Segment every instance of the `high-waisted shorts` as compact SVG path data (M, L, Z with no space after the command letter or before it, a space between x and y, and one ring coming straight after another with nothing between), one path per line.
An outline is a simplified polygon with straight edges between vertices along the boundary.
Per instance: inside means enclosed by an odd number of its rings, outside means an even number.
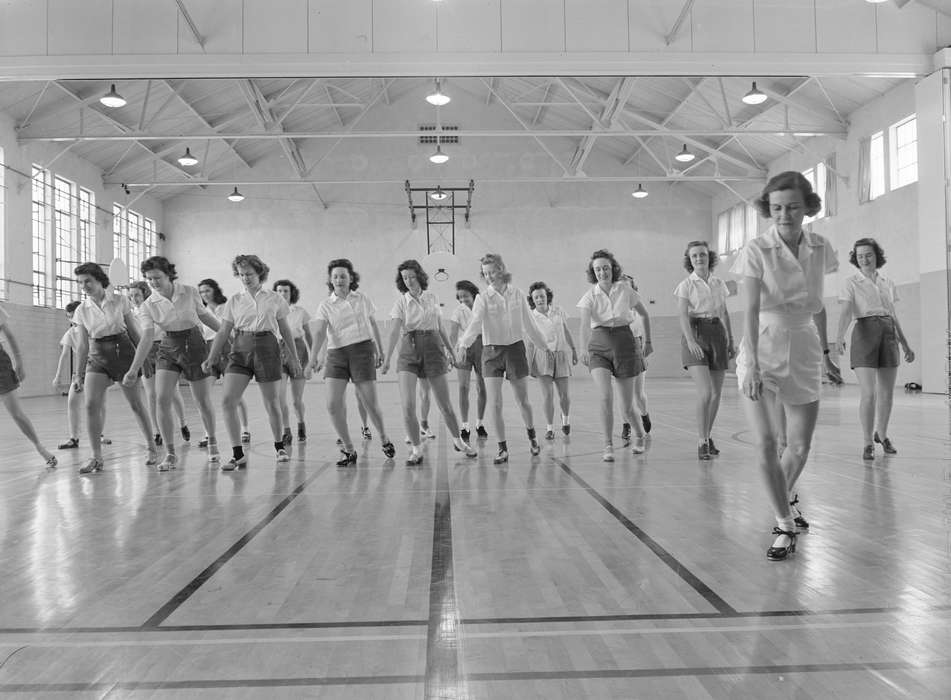
M483 349L482 336L478 335L472 345L471 344L466 350L464 362L460 365L457 365L457 369L474 371L477 375L482 376L482 353Z
M571 352L567 350L560 350L550 353L533 345L532 354L529 362L530 376L535 377L545 376L555 378L565 378L572 376Z
M718 317L708 318L698 318L690 318L690 324L694 339L703 349L705 355L699 359L690 352L685 338L681 336L681 350L682 362L685 369L691 366L706 366L712 371L726 371L729 366L728 342L725 328Z
M180 331L167 331L160 344L157 363L157 369L181 373L187 381L200 381L210 376L202 370L201 365L207 357L208 349L199 326L194 327Z
M20 387L19 379L15 370L11 359L5 349L0 346L0 395L6 394Z
M331 378L349 380L357 383L376 380L376 355L373 341L369 339L338 348L328 349L324 374L325 379Z
M251 332L236 330L227 366L225 372L245 375L253 377L260 383L278 381L281 377L281 354L278 341L274 334L268 331Z
M899 345L894 320L891 316L871 316L856 319L851 338L850 364L853 369L857 367L870 368L887 368L898 367L900 363Z
M612 327L598 326L593 329L588 348L590 369L608 369L615 378L633 378L645 370L642 354L638 351L630 325Z
M300 337L294 339L294 342L299 362L302 369L306 367L309 360L309 356L305 339ZM283 373L289 376L294 376L289 365L289 360L284 343L281 343L282 357L282 367Z
M212 366L212 374L216 379L220 379L225 372L228 362L232 344L230 340L226 340L223 346L218 362ZM206 340L206 348L209 355L215 339Z
M438 331L434 330L414 330L404 334L401 342L397 364L397 370L412 373L421 378L428 378L442 375L448 371L448 363L445 350Z
M811 314L789 314L761 312L759 320L758 358L763 387L775 393L786 405L801 405L818 401L820 394L823 356L818 333ZM744 337L737 358L736 367L738 382L741 391L752 366L751 346L748 338Z
M135 348L126 332L90 340L89 353L87 360L87 372L106 374L112 381L121 382L131 367L135 352Z
M155 374L159 348L161 341L159 340L154 340L149 352L143 364L141 369L143 377L147 379L152 378Z
M529 371L525 345L522 340L515 343L507 345L484 345L482 350L483 376L487 378L494 377L504 377L510 380L516 380L528 376Z

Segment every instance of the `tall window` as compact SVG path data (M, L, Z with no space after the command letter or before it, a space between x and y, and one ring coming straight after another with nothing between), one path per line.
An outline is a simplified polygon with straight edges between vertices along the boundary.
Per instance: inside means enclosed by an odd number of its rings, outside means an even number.
M880 131L872 135L870 139L869 178L869 198L873 200L881 196L886 193L885 139L884 132Z
M139 213L114 204L113 210L114 256L127 264L129 272L130 279L138 279L140 266L145 259L155 254L155 221L146 217Z
M32 173L32 281L34 305L45 306L49 305L50 299L49 272L48 268L51 224L50 219L50 175L48 171L33 164Z
M738 250L748 241L756 236L758 223L757 214L754 206L750 204L740 203L720 213L717 219L718 247L717 252L724 254L732 253Z
M54 283L54 305L61 308L72 299L71 288L72 277L71 273L78 261L76 241L77 231L78 206L73 208L78 202L73 193L76 188L74 184L55 175L53 181L53 203L54 257L55 278Z
M820 210L815 215L804 217L804 223L810 223L814 221L825 217L827 213L826 193L827 189L827 169L824 162L820 162L816 166L803 171L803 175L811 184L815 193L819 195L822 200L822 204Z
M917 124L915 115L912 115L892 125L889 129L889 149L890 183L891 189L897 189L918 180L917 155Z

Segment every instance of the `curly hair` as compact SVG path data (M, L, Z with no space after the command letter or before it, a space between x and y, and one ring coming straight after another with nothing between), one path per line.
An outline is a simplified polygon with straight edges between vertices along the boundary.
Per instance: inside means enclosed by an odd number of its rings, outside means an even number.
M773 177L769 180L758 198L753 201L753 205L761 216L767 219L771 218L769 196L771 192L786 190L798 190L802 195L806 208L806 216L812 216L820 211L822 204L821 197L813 191L812 185L799 171L785 171Z
M496 253L486 253L480 260L480 266L495 265L499 268L503 282L507 284L511 282L512 276L510 272L508 272L501 255ZM487 279L484 274L480 270L480 275L485 279Z
M475 298L479 293L479 288L472 282L468 280L460 280L455 284L456 291L467 291Z
M533 297L533 292L537 290L545 290L548 305L551 305L553 298L553 292L544 281L538 281L531 284L528 290L528 303L531 309L535 310L536 306Z
M282 279L275 281L271 289L276 292L279 286L284 286L290 288L290 304L292 305L297 303L300 295L299 288L291 281L287 279Z
M702 246L707 249L708 257L708 268L711 272L718 263L718 255L711 249L707 241L691 241L686 246L683 258L683 265L687 272L691 273L695 270L690 258L689 253L691 248Z
M75 300L68 303L65 307L65 312L68 314L73 314L78 307L80 306L81 302Z
M252 254L239 254L234 259L232 263L232 270L235 277L239 275L238 266L246 266L252 268L259 278L259 282L263 284L267 279L269 271L269 267L256 255Z
M136 289L140 291L142 295L143 301L148 298L152 294L152 290L149 284L143 281L140 280L129 283L129 289Z
M352 262L348 259L334 259L329 262L327 268L327 286L330 292L334 292L334 287L331 281L331 275L334 268L343 268L347 270L351 279L349 288L352 292L358 289L360 276L354 269Z
M865 237L857 240L853 245L849 255L849 262L854 266L858 268L860 267L857 260L857 248L860 246L869 246L873 248L876 256L876 269L880 268L886 263L886 259L883 248L879 245L875 239L869 237Z
M171 263L168 259L162 256L152 256L143 261L140 266L140 270L143 275L148 271L153 270L158 270L166 274L171 281L175 280L177 276L175 265Z
M407 270L413 271L422 290L428 289L428 275L417 260L413 259L409 259L404 261L398 266L396 274L396 285L398 290L404 294L409 291L402 277L402 271Z
M595 259L602 258L610 261L612 268L612 283L618 281L622 274L622 268L615 257L611 252L604 249L601 249L594 252L591 256L587 265L586 272L588 282L595 285L598 281L593 270L593 262Z
M212 300L217 306L227 302L227 298L223 293L219 285L215 279L209 278L201 280L198 284L198 289L202 286L209 286L212 290Z
M109 288L110 281L108 276L97 263L91 262L86 262L74 268L74 276L84 275L88 275L100 283L103 288Z

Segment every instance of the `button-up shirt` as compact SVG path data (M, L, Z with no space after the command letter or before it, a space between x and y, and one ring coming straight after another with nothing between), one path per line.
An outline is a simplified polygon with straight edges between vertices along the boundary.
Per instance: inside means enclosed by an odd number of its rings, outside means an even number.
M551 306L547 315L542 313L536 309L532 311L533 318L539 330L545 337L547 341L547 349L551 351L560 351L569 349L566 333L567 318L565 313L560 307Z
M203 323L201 327L203 336L206 341L214 339L217 334L215 330ZM209 305L204 307L217 318L220 320L220 312L221 306L217 306L213 307Z
M868 277L860 271L846 279L839 296L840 302L852 302L855 317L859 318L871 316L895 315L895 304L899 299L894 283L880 273L876 273L874 280Z
M305 338L305 325L310 322L310 314L303 308L295 304L289 307L289 313L287 317L287 321L293 338Z
M73 351L77 351L79 346L79 330L77 326L71 325L69 329L63 334L59 344L63 347L71 349Z
M824 275L838 270L838 261L836 252L825 238L817 234L803 231L797 259L788 248L772 225L765 233L749 241L741 250L731 269L734 274L758 279L762 282L760 302L760 310L784 313L802 313L815 314L823 309Z
M173 286L172 298L168 298L159 292L155 290L143 301L138 310L138 318L142 327L143 331L159 329L166 331L180 331L189 329L196 326L202 326L198 314L204 307L197 289L193 286L172 282Z
M126 296L106 290L101 307L90 297L86 298L74 312L73 321L77 326L83 326L86 330L89 337L94 339L123 333L127 330L124 316L132 310L131 302Z
M472 315L472 309L465 304L459 303L450 316L450 320L458 325L460 332L464 332L471 321Z
M484 345L510 345L523 340L529 328L537 330L528 305L526 294L509 283L501 294L492 285L476 296L472 311L472 317L464 333L458 340L458 344L464 347L470 346L481 333Z
M347 296L342 298L332 292L319 306L315 315L315 319L327 321L327 349L340 348L373 338L370 321L376 313L376 307L368 296L358 291L350 291Z
M618 326L632 324L634 317L633 309L640 303L640 297L630 286L626 281L614 282L606 294L599 284L593 285L583 296L577 304L578 308L590 310L590 324L592 328L599 326Z
M728 293L725 282L711 273L705 282L695 271L677 285L674 292L676 298L688 300L688 312L691 317L705 317L710 318L719 316L722 308L725 306Z
M284 297L275 291L266 289L262 286L254 295L246 291L242 291L231 296L225 304L220 316L223 322L231 322L236 330L255 332L269 331L280 337L278 320L286 318L289 312L288 305Z
M422 291L418 298L407 291L397 299L390 313L391 319L400 319L403 323L403 330L407 332L418 330L439 330L441 317L438 297L431 291Z

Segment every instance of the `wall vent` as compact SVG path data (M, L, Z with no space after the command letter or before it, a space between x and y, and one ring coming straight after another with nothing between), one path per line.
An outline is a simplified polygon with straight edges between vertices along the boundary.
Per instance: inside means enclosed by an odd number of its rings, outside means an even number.
M452 144L459 144L459 139L458 135L448 134L445 132L459 131L459 125L442 125L442 135L436 135L437 125L428 124L430 125L420 125L419 128L421 134L418 138L419 145L437 145L437 140L439 145Z

